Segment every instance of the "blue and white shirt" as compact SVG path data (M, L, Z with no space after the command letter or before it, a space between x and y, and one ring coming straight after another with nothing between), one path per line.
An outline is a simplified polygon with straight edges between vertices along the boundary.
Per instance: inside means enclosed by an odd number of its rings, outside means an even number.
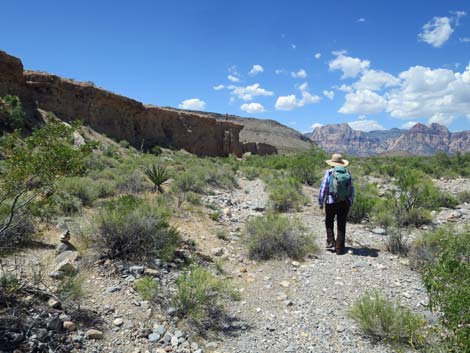
M318 198L318 202L319 206L323 206L325 199L327 204L331 204L335 202L333 198L329 193L329 189L330 179L333 171L333 167L332 169L327 170L323 179L322 182L320 189ZM351 188L352 194L350 198L349 199L351 206L353 202L355 197L355 191L353 181L351 177Z

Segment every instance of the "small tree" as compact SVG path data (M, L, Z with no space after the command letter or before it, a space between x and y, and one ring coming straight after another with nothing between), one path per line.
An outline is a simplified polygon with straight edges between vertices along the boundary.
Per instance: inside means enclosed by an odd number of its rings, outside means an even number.
M0 154L2 161L0 173L0 208L3 212L0 218L0 242L6 239L8 235L26 219L31 216L32 207L34 203L47 201L54 192L54 186L57 180L65 176L71 176L81 174L85 169L85 161L93 148L89 143L76 148L73 144L73 133L75 128L66 126L60 123L53 122L40 129L35 130L30 136L22 139L18 131L3 136L0 142Z
M154 192L158 191L162 193L163 193L162 184L168 180L169 179L169 175L166 169L163 167L156 165L152 165L151 167L147 167L144 172L149 179L154 185Z
M0 99L0 118L3 114L5 121L0 124L3 125L7 128L14 129L22 129L25 125L25 114L22 107L21 100L16 96L11 95L7 95Z

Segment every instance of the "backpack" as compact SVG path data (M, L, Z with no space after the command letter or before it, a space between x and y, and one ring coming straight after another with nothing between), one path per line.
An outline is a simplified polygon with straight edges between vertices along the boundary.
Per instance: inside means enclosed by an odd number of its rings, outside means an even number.
M352 196L352 180L351 175L348 169L342 166L338 166L333 168L335 169L331 172L329 184L329 193L333 198L334 202L339 202L347 200Z

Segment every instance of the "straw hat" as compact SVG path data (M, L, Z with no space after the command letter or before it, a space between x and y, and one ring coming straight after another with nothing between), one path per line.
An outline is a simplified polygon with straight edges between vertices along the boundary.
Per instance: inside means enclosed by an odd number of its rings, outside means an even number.
M343 158L341 154L333 154L331 160L326 160L326 163L330 165L335 167L338 166L347 166L349 165L349 161Z

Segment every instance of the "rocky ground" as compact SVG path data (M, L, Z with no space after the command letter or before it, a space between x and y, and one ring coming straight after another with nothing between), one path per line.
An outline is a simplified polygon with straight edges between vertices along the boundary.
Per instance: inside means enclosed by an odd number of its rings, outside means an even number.
M170 264L157 262L145 268L136 264L119 264L108 262L87 263L84 259L71 262L79 268L87 294L81 304L80 314L67 312L51 299L47 303L47 308L39 309L37 316L43 318L43 328L32 338L38 343L47 341L46 337L61 334L65 345L79 352L120 352L125 353L202 352L236 353L293 352L393 352L392 348L380 342L373 342L361 332L347 314L349 306L367 290L377 289L387 296L426 316L431 320L436 320L426 309L427 297L418 274L409 269L408 260L384 251L384 231L380 229L369 229L367 225L348 225L347 238L348 253L340 257L324 249L324 235L323 215L314 202L317 190L305 187L305 193L313 199L303 210L289 215L303 220L317 240L320 250L318 254L301 263L289 260L262 262L258 263L247 259L242 233L245 222L250 218L266 212L268 198L261 180L240 179L240 188L231 191L214 190L214 194L206 197L204 202L217 205L223 212L217 221L209 220L207 215L179 214L177 224L184 236L196 240L199 253L224 267L225 276L231 278L241 293L241 300L230 304L227 309L234 320L223 334L210 333L203 339L174 319L171 304L162 299L163 305L156 305L142 300L132 287L133 282L144 274L155 277L166 294L171 293L173 280L182 272L178 267L181 258ZM464 224L469 220L470 204L462 204L455 210L443 210L435 213L436 224L449 222ZM34 250L35 257L48 260L47 272L53 272L66 255L57 258L53 249L46 247ZM462 182L451 184L447 181L446 185L452 193L460 192ZM56 231L50 236L51 245L58 242L60 232ZM444 216L449 212L460 213Z

